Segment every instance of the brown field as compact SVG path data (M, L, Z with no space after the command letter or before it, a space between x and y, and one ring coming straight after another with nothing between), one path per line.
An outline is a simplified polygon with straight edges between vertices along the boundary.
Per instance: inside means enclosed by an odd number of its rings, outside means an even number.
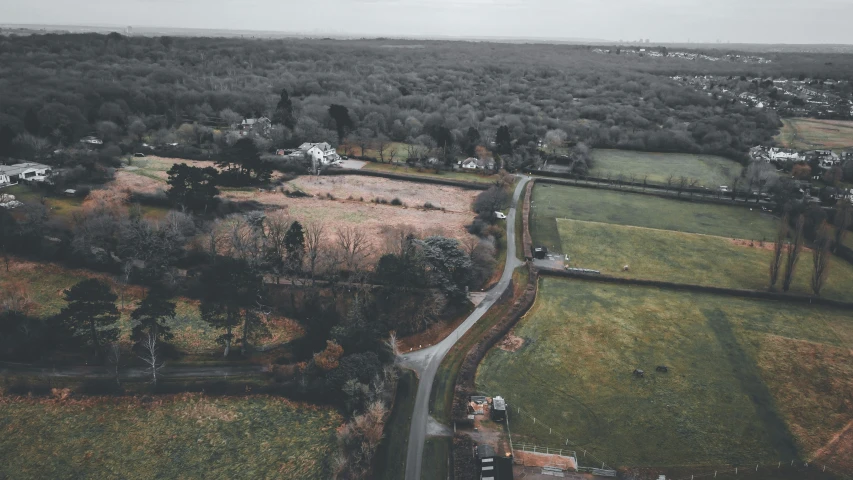
M473 213L432 211L408 207L376 204L366 198L364 202L357 200L324 199L320 197L304 198L290 198L281 193L251 191L230 191L222 193L224 198L239 201L256 201L267 207L284 209L289 216L304 223L316 222L323 224L327 232L333 232L342 227L357 227L363 230L376 246L389 233L399 228L409 229L423 236L432 235L442 235L462 239L470 237L463 227L473 221Z
M776 139L780 144L788 148L803 149L823 148L834 149L844 149L853 147L853 122L837 120L822 120L802 118L783 120L783 127Z
M345 176L307 176L298 178L288 183L308 193L315 195L325 195L329 193L340 199L357 199L362 198L366 201L371 201L375 198L381 198L390 201L395 198L399 198L404 204L410 207L421 207L427 202L452 212L469 212L474 199L479 192L461 189L456 187L390 180L383 178L349 175Z

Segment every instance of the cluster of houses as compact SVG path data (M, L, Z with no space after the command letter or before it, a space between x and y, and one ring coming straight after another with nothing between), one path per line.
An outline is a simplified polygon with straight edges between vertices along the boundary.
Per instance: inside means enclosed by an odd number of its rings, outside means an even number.
M51 171L51 167L46 165L30 162L23 162L10 165L0 165L0 188L20 183L41 182L46 181Z
M701 60L713 62L724 61L753 64L765 64L772 63L772 60L763 57L755 56L731 54L718 57L696 52L678 51L670 51L664 48L638 47L617 47L608 49L598 48L591 50L595 53L604 54L618 54L654 57L668 57L694 61Z
M787 117L806 117L844 119L853 117L853 102L837 92L843 92L848 85L848 81L838 81L830 79L820 80L809 78L798 79L702 75L690 76L677 76L670 77L676 81L686 84L711 95L715 94L733 99L747 106L761 108L774 108L781 115ZM745 85L749 85L745 91Z
M801 151L775 147L757 146L750 149L750 156L753 161L762 161L780 166L787 162L804 162L812 164L816 164L824 171L840 165L846 161L853 160L853 152L843 152L839 154L829 150L815 150Z

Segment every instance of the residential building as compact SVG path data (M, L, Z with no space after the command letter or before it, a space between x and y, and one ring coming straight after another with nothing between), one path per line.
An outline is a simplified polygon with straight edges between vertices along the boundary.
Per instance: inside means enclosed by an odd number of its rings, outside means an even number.
M481 159L470 157L458 163L461 169L472 170L493 170L495 165L493 158Z
M21 182L44 182L51 171L51 167L46 165L30 162L25 162L12 165L0 165L0 186L4 186Z
M334 147L324 141L320 143L304 143L298 147L297 151L291 154L301 156L307 154L316 165L326 166L340 159Z
M245 136L252 132L262 135L266 135L270 133L272 125L271 120L266 117L262 117L258 118L244 118L238 128L241 136Z

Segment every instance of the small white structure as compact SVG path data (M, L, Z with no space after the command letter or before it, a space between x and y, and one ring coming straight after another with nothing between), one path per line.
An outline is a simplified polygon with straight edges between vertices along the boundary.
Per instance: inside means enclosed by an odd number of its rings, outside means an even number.
M80 140L81 143L92 145L102 145L103 141L100 139L94 136L88 136L81 139Z
M498 219L505 219L507 218L506 214L505 214L501 212L497 211L493 213L495 213L495 217Z
M460 168L468 170L483 170L487 169L491 170L494 169L494 160L490 158L486 159L481 159L470 157L458 163Z

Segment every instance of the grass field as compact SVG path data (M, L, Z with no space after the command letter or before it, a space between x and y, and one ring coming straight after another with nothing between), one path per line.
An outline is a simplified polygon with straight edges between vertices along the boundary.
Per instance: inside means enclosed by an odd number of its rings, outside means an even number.
M686 283L732 288L763 290L767 288L769 280L769 264L772 257L772 243L762 247L759 243L735 242L728 238L663 230L562 219L557 219L557 223L562 245L561 251L570 256L570 266L600 270L605 274L623 277ZM847 302L853 289L853 267L848 262L832 257L828 280L821 296ZM810 251L804 251L797 267L791 293L811 294L810 280L812 271L812 256ZM630 271L623 272L623 265L630 265Z
M299 404L275 397L213 398L197 395L181 395L168 397L158 397L149 404L134 398L94 398L64 401L43 399L0 398L0 423L4 432L0 439L0 477L20 479L124 478L131 479L169 478L278 478L331 479L329 460L335 453L335 430L342 422L341 416L332 409Z
M597 149L592 152L593 166L590 172L590 176L617 178L620 174L627 182L633 175L634 181L642 183L644 176L649 183L666 184L668 177L673 174L676 180L681 177L698 180L700 186L717 188L721 185L729 185L732 177L740 175L742 167L739 163L725 158L711 155L643 152L607 149Z
M686 294L658 289L543 277L535 307L517 324L514 333L525 341L516 353L493 348L478 370L478 388L488 394L505 396L512 407L520 407L537 419L510 414L514 440L552 447L564 446L567 438L578 452L584 448L612 466L658 466L774 463L800 457L808 459L853 419L849 401L853 388L853 323L848 312L704 294ZM646 371L644 379L632 376L635 367ZM657 365L668 365L669 373L655 372Z
M460 171L442 171L437 173L433 170L414 168L404 164L390 164L384 163L368 162L362 168L368 170L385 171L385 172L433 178L440 178L448 180L454 180L481 183L494 183L497 179L497 175L485 175Z
M822 148L839 150L853 147L853 122L836 120L822 120L803 118L783 119L783 127L775 140L785 147L797 149L813 149Z
M110 276L83 269L70 269L54 263L41 262L37 263L19 259L12 260L8 277L4 271L0 276L0 289L11 288L13 283L23 285L30 300L30 307L27 313L39 317L44 317L58 313L66 304L63 298L63 291L85 278L97 278L108 283L119 297L117 305L121 310L121 317L119 321L123 339L127 342L133 325L130 319L130 314L142 298L143 292L141 287L132 285L125 287ZM197 301L179 296L173 300L177 305L175 318L169 322L174 336L171 343L179 350L186 353L198 354L220 349L215 339L223 332L213 329L206 323L201 320ZM296 322L286 318L271 316L268 322L270 337L263 340L263 343L285 342L301 335L302 329ZM124 291L124 309L121 309L121 297Z
M534 187L531 211L531 234L534 242L560 252L561 246L556 219L561 218L654 228L735 238L761 240L774 238L778 222L771 215L741 207L674 200L647 195L618 192L539 183Z

